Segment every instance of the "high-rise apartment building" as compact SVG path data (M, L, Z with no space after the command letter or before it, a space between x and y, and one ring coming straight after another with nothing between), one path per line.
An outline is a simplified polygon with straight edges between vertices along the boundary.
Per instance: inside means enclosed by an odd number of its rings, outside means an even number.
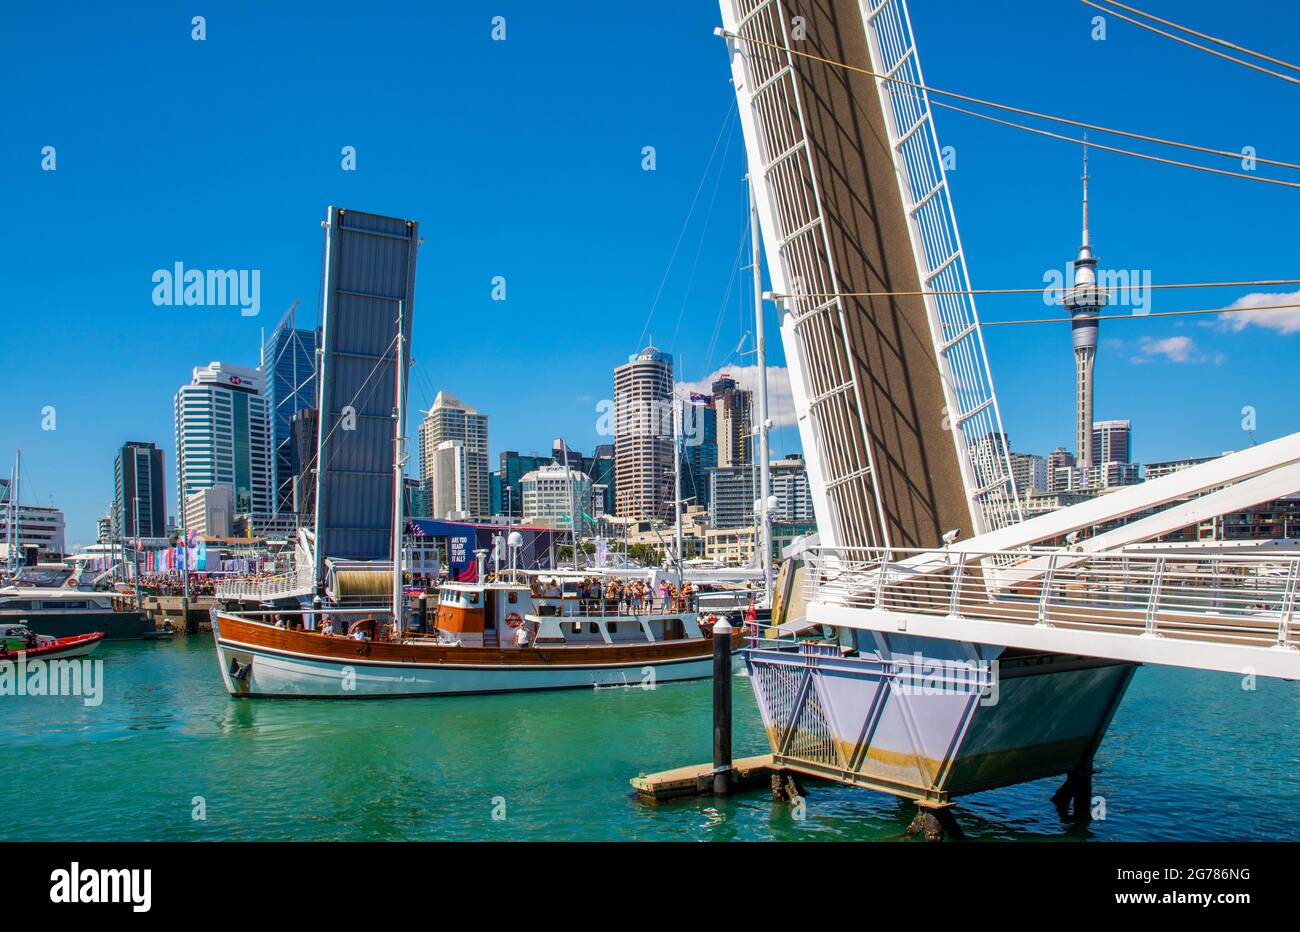
M752 417L753 401L752 392L741 388L730 375L723 374L712 383L711 389L714 409L716 413L717 465L723 467L739 466L754 462L751 440L753 432Z
M116 453L114 465L114 499L111 514L113 524L124 537L161 539L167 536L165 497L165 483L162 451L153 443L128 441Z
M419 428L420 477L431 484L430 493L436 517L444 517L443 508L460 512L471 518L487 518L492 512L488 462L488 416L465 404L446 392L439 392L432 407ZM460 453L439 452L448 450L447 443L460 444ZM452 468L451 459L464 460L460 466ZM454 483L450 487L440 488L440 473L444 483ZM443 462L441 470L437 464L440 455Z
M668 518L672 512L673 429L672 419L673 367L672 356L651 346L630 357L628 362L614 369L616 512L618 516L639 519L655 517Z
M468 473L466 445L463 440L442 440L430 453L428 461L429 474L424 480L433 518L448 519L460 520L472 517L468 492Z
M232 487L234 513L271 513L273 505L270 421L267 399L262 395L258 370L215 362L193 369L192 382L178 391L174 400L177 466L178 502L187 503L189 494L220 484Z
M1014 452L1009 452L1010 465L1018 494L1022 496L1029 490L1046 492L1048 488L1048 476L1046 459L1040 455Z

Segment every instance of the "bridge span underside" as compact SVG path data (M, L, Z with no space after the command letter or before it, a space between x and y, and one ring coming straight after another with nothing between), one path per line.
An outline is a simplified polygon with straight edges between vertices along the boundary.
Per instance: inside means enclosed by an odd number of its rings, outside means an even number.
M940 379L925 302L920 296L898 297L843 297L846 342L858 379L862 413L874 459L874 473L890 544L901 547L937 546L946 530L960 529L964 538L972 534L972 521ZM797 56L791 59L800 87L814 175L820 192L825 233L840 294L921 291L921 284L881 103L873 78ZM869 70L873 68L857 0L797 0L785 4L789 17L803 16L808 35L796 43L798 50Z

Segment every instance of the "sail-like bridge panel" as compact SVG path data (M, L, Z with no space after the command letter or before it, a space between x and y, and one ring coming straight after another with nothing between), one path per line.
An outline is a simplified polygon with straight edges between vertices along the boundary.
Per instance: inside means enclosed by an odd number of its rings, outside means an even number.
M913 82L920 78L904 6L888 0L868 19L854 0L724 0L721 4L773 289L782 295L787 316L782 326L823 540L842 545L936 546L948 530L967 536L1004 526L1019 517L995 399L982 346L942 164L925 93L788 52L786 48Z

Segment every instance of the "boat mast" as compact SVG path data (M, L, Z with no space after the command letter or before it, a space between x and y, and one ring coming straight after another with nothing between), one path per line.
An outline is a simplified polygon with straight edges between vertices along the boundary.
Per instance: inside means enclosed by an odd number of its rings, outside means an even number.
M572 537L574 571L579 571L579 557L578 552L579 544L577 518L573 484L568 455L568 446L564 438L560 438L563 456L563 464L565 472L569 501L570 520Z
M681 472L682 442L682 405L679 399L674 398L672 405L674 440L673 444L674 454L674 487L675 543L679 590L684 581L683 552L682 503Z
M12 529L9 539L9 545L8 550L11 563L11 573L16 572L20 558L19 543L21 519L20 514L21 478L21 449L16 450L13 478L10 491L10 502L12 518Z
M392 609L394 620L394 638L401 638L403 623L402 535L405 455L405 345L403 329L404 321L404 301L398 301L396 348L396 370L394 424L394 451L393 470L394 480L392 552L393 556Z
M769 443L770 421L768 407L768 394L762 282L762 246L759 223L757 198L751 177L750 192L753 285L756 321L755 329L758 375L758 406L759 468L760 484L758 506L758 516L760 524L759 542L764 584L763 593L764 607L771 607L773 586L772 526L769 502L771 493Z

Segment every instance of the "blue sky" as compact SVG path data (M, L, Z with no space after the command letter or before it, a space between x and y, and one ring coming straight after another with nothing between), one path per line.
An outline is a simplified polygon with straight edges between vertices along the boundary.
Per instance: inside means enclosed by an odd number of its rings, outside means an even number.
M0 460L23 448L28 498L66 510L70 543L87 543L112 494L112 453L125 439L155 440L173 457L172 396L194 367L215 360L255 365L260 335L296 299L312 322L318 306L321 221L329 204L419 219L425 240L418 272L412 405L426 408L442 388L490 413L492 449L544 450L556 434L585 450L596 442L597 403L611 393L611 370L648 334L679 358L679 377L692 381L749 360L732 352L749 326L747 292L729 285L744 226L743 160L716 7L705 0L620 4L314 2L93 5L13 1L0 10L1 160L9 218L2 233L6 334L0 342ZM927 82L938 87L1158 135L1298 161L1294 87L1111 20L1105 42L1090 39L1092 10L1078 3L1014 0L989 8L960 2L914 2L913 21ZM1208 318L1104 322L1097 376L1097 418L1131 417L1140 462L1242 448L1241 408L1255 406L1260 441L1300 429L1287 373L1300 336L1281 326L1227 329ZM1149 270L1155 282L1296 278L1295 191L1093 153L1093 239L1104 267ZM939 111L940 143L955 148L954 200L975 288L1036 287L1078 248L1078 147ZM985 337L1012 447L1041 454L1072 441L1072 367L1066 326L991 328ZM1155 12L1292 60L1300 10L1279 0L1242 9L1202 1L1147 0ZM151 274L179 260L192 268L260 268L262 314L243 318L234 308L154 307ZM1220 306L1250 289L1155 293L1153 311ZM985 319L1048 316L1039 296L982 298ZM507 41L490 41L491 17L506 16ZM799 447L790 428L773 440L776 454ZM207 40L191 40L191 15L207 17ZM55 146L58 171L41 172L42 147ZM356 147L357 172L340 170L342 147ZM506 276L507 301L491 301L491 279ZM642 146L655 146L657 170L641 171ZM700 194L674 260L669 260L696 192ZM57 430L42 430L42 408L55 406ZM770 362L784 362L774 338Z

